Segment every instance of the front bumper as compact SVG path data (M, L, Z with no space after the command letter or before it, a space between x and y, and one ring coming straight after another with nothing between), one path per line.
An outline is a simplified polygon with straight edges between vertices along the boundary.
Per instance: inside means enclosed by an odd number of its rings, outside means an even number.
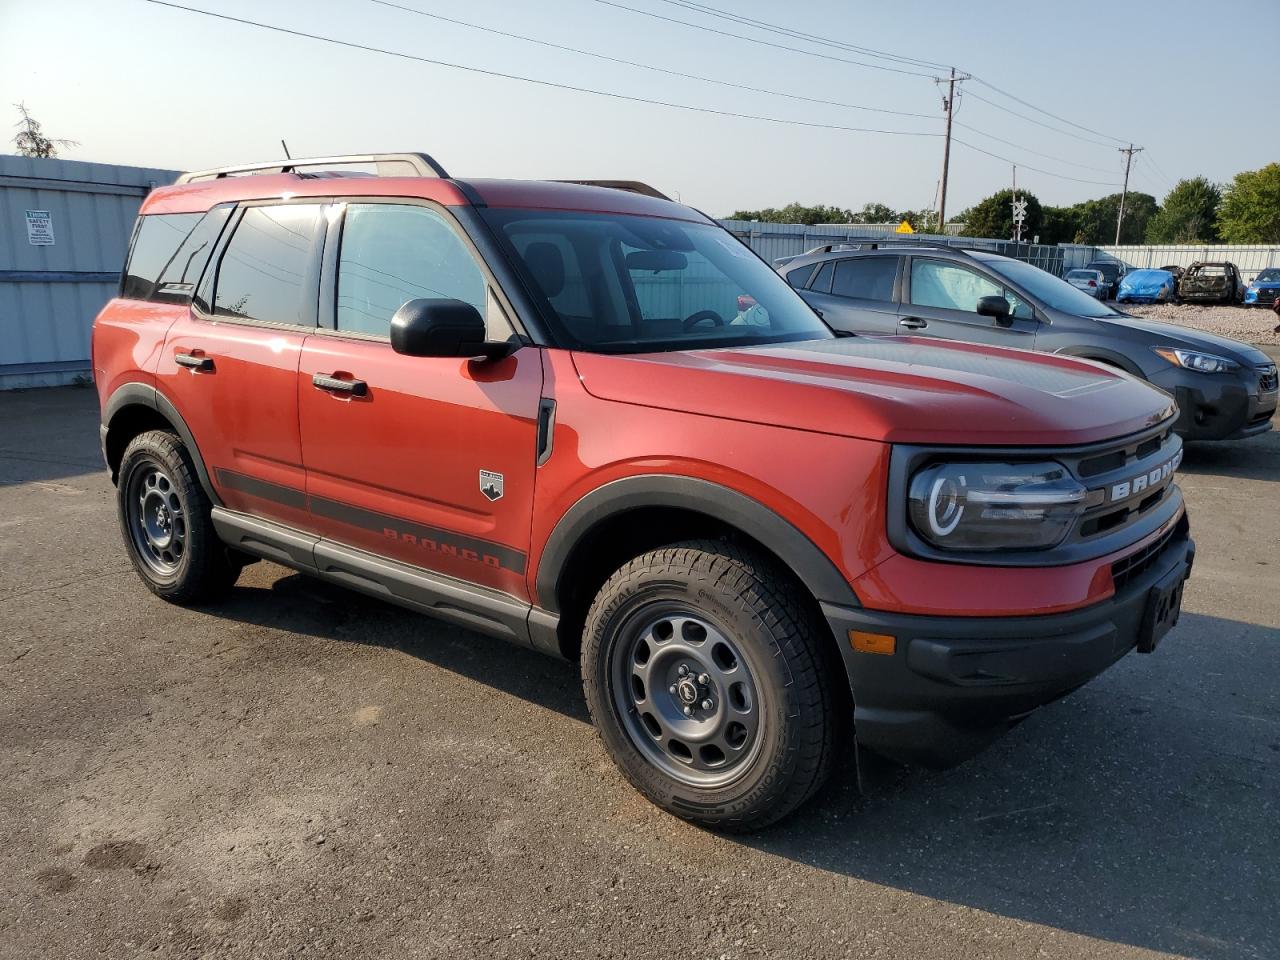
M1280 288L1267 287L1247 290L1243 301L1244 305L1257 306L1272 306L1280 296Z
M895 614L823 604L824 613L842 651L854 699L855 732L859 745L896 760L936 767L953 765L976 753L1029 712L1078 688L1131 650L1138 641L1152 588L1181 569L1189 577L1195 550L1184 519L1155 554L1143 558L1141 571L1130 575L1111 599L1064 614L1023 617L944 617ZM896 637L893 654L855 652L849 639L850 630ZM997 595L998 570L993 570L993 597Z
M1151 382L1173 395L1180 411L1174 430L1185 440L1235 440L1254 436L1269 431L1277 408L1278 392L1274 389L1262 390L1259 372L1246 367L1236 375L1206 375L1175 367L1152 377Z

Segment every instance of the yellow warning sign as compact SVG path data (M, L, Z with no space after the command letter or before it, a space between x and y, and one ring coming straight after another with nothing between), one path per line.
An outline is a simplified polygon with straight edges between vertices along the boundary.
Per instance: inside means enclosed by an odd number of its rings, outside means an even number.
M911 234L915 232L913 226L904 218L895 230L895 233L902 234Z

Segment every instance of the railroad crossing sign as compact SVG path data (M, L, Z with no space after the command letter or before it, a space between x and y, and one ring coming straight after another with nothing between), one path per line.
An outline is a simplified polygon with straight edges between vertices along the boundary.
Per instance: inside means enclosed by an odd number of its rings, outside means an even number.
M1024 199L1013 199L1012 204L1013 218L1014 222L1020 225L1025 221L1028 205L1028 201Z

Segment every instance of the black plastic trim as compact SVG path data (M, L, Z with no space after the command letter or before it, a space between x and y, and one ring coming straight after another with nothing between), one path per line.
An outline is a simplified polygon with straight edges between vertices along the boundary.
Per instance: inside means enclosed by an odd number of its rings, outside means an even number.
M755 539L781 559L820 601L859 607L855 592L829 558L802 532L761 503L727 487L704 480L675 475L639 475L610 482L586 494L561 517L548 538L538 566L536 582L538 599L547 612L558 614L562 573L574 548L596 524L634 508L671 507L697 512L721 521Z
M537 440L536 447L537 453L536 466L542 466L549 459L553 451L556 404L555 399L541 398L539 405L537 428Z
M106 460L106 441L113 421L118 413L126 407L132 405L144 406L156 411L171 424L182 440L191 458L202 486L214 505L221 505L222 501L214 488L208 471L193 434L172 402L154 386L137 382L129 382L118 387L101 409L101 423L106 429L100 432L104 456ZM116 472L112 469L112 483L116 481Z

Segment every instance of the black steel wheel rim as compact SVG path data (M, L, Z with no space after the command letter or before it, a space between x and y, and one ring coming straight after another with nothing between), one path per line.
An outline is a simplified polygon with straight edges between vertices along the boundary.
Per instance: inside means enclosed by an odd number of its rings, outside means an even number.
M723 786L743 775L760 748L762 715L755 679L736 639L704 614L690 606L675 604L649 605L626 618L611 652L611 683L614 706L630 741L650 762L678 781L701 787Z
M136 553L149 570L162 579L171 577L177 572L187 548L188 527L184 504L171 478L163 467L153 462L145 462L132 472L126 493L126 519L131 541Z

